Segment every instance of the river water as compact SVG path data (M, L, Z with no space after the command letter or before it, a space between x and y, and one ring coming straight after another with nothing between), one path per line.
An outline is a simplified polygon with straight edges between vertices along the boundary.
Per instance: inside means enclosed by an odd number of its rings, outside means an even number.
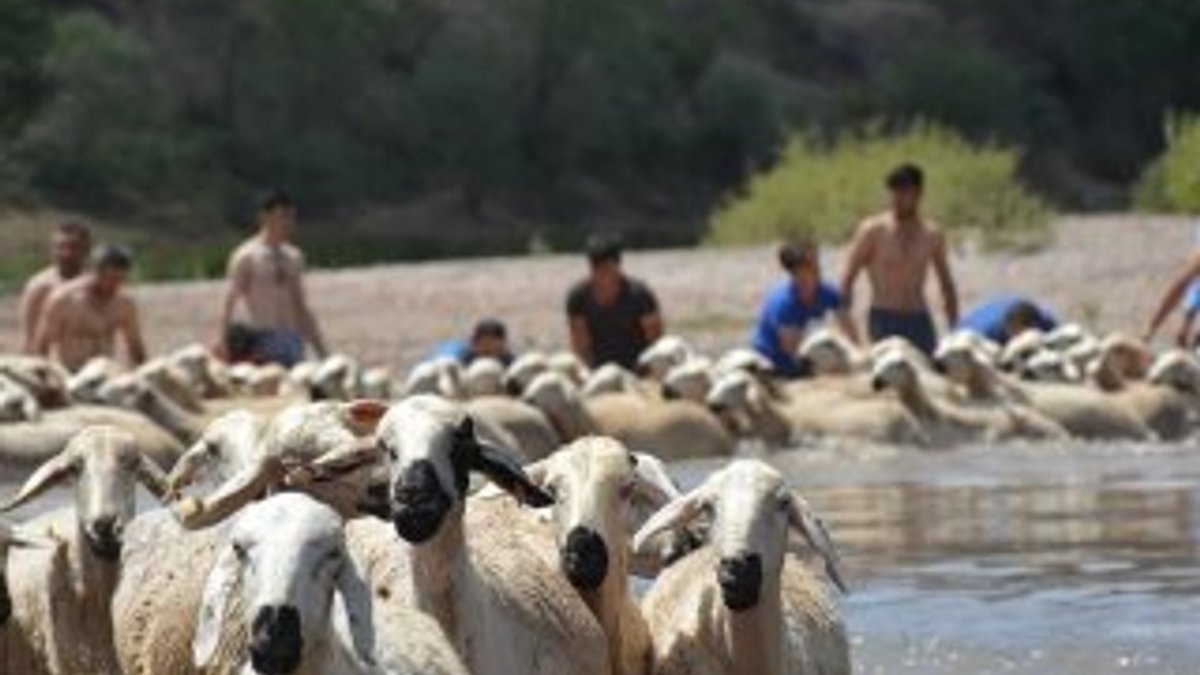
M851 634L856 670L862 675L1017 675L1198 674L1200 667L1200 453L1192 443L1168 446L1092 445L971 447L936 453L911 450L830 448L799 450L770 456L826 519L846 559L852 593L842 599L843 614ZM673 467L684 486L692 486L717 464L705 461ZM64 489L52 501L70 499Z
M973 447L938 453L903 450L798 450L768 458L786 473L827 521L845 556L853 589L841 602L851 636L857 672L863 675L1016 675L1200 674L1200 456L1193 444L1168 446L1090 445ZM711 465L694 464L678 468L681 481L694 484Z

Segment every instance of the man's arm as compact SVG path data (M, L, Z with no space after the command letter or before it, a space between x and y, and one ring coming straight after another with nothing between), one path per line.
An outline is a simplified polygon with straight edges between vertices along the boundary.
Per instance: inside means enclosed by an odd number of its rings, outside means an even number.
M292 284L293 296L301 323L301 327L305 337L313 347L318 357L324 359L327 355L326 345L319 324L311 310L308 301L302 272L294 277Z
M19 313L23 340L22 350L26 353L34 353L38 327L38 322L51 288L47 284L31 283L25 289L21 298Z
M585 318L581 316L569 316L569 326L571 345L574 352L584 363L592 364L592 345L590 332Z
M1164 294L1144 336L1147 342L1152 340L1170 313L1177 307L1187 290L1190 283L1200 275L1200 255L1192 259L1183 271L1177 275Z
M664 332L664 323L661 314L656 310L643 315L640 319L640 326L645 340L647 344L652 344L660 338L661 338Z
M855 344L860 344L860 336L857 325L847 308L843 307L835 311L834 317L838 328L849 340Z
M239 259L235 253L227 267L227 282L222 301L216 332L211 349L219 357L228 358L226 339L228 329L232 320L233 312L237 302L243 295L246 289L249 271L244 261Z
M63 300L59 297L52 295L45 301L45 309L37 327L33 347L33 353L42 356L49 356L54 345L58 344L61 340L63 329L62 324Z
M1176 338L1176 345L1181 348L1185 349L1190 348L1192 341L1192 336L1197 315L1197 311L1186 311L1182 319L1179 332Z
M868 221L860 225L850 246L844 265L839 289L841 297L841 309L839 313L845 316L845 320L851 328L847 332L848 336L858 336L858 330L853 319L854 299L854 287L861 272L869 265L872 254L873 242L872 229Z
M127 299L121 317L119 328L125 341L128 357L131 364L135 366L140 365L146 361L147 352L141 330L139 312L136 304L132 299Z
M959 300L955 281L950 268L948 251L947 238L943 232L936 232L932 260L935 272L940 286L948 328L952 329L959 323Z

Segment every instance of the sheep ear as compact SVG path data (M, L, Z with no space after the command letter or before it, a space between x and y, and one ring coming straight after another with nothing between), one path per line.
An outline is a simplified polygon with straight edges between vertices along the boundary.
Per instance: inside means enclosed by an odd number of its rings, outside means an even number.
M375 642L373 610L371 590L352 561L346 561L336 577L337 591L335 598L334 620L338 631L348 634L360 661L367 665L374 665Z
M357 438L352 442L326 453L309 464L308 468L321 480L333 479L351 473L380 459L383 454L376 439L372 437Z
M646 542L665 531L678 529L688 524L702 513L706 502L706 494L702 487L668 504L652 516L634 536L632 547L635 552L643 552Z
M140 483L157 499L163 501L171 492L171 486L163 472L158 465L143 454L139 453L138 458L138 463L135 474Z
M187 512L176 511L180 522L186 529L194 529L204 527L217 523L231 515L250 502L261 497L268 489L281 483L284 477L284 470L279 458L265 457L245 468L222 484L212 493L205 497L199 509Z
M841 571L840 557L824 523L812 510L807 501L796 495L788 493L785 497L789 525L804 537L809 546L824 560L826 574L842 593L848 592Z
M381 418L387 413L389 406L386 401L369 399L358 399L345 404L343 409L348 419L357 427L373 432Z
M0 512L6 512L14 510L28 503L41 494L75 474L79 467L79 459L76 453L68 449L41 465L30 477L15 495L0 506Z
M680 496L679 490L666 471L665 467L661 461L655 457L642 453L630 453L635 462L634 497L652 508L657 509L661 508Z
M473 457L471 468L484 474L498 486L515 497L524 505L534 508L550 507L554 502L553 498L533 481L509 452L486 443L479 442Z
M232 546L228 546L222 552L208 577L204 588L197 619L197 625L192 644L193 664L200 669L208 667L216 654L224 629L224 622L228 612L232 595L236 592L240 576L241 563Z

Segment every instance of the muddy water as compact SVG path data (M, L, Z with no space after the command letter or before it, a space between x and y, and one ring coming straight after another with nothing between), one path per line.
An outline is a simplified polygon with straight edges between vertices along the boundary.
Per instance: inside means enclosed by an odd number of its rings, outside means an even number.
M885 450L870 452L798 451L772 457L827 519L849 564L853 589L842 605L852 636L858 674L979 675L993 673L1074 675L1200 673L1200 449L1192 447L1079 446L1057 449L1026 447L972 448L937 454ZM681 466L681 479L694 483L708 466Z
M785 471L828 521L848 563L852 593L841 601L852 639L857 672L863 675L1017 675L1200 674L1200 448L1193 444L1167 447L1106 446L966 448L942 454L899 450L809 449L771 456L771 461ZM674 467L681 482L690 487L717 464L699 463ZM69 492L59 489L49 501L69 500Z

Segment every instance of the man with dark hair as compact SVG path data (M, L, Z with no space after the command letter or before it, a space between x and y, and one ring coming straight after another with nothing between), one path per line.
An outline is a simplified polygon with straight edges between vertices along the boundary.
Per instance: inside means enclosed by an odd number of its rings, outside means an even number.
M257 218L259 231L230 254L227 271L228 285L221 310L215 351L231 360L245 360L293 365L303 359L305 339L310 343L319 357L325 357L326 348L319 326L309 307L303 281L305 265L303 253L291 241L296 219L295 202L284 192L275 189L260 201ZM232 324L234 309L240 299L245 305L247 320L245 325Z
M41 355L53 356L69 370L77 370L94 356L115 356L115 338L119 332L123 337L129 362L134 366L144 362L146 355L136 303L122 288L133 265L133 257L129 250L121 246L107 245L97 249L93 256L92 270L54 290L46 302L44 314L35 337L34 352Z
M945 235L934 223L926 221L920 212L924 183L923 171L915 164L903 164L889 173L885 182L890 194L890 210L862 221L850 248L842 279L842 296L847 308L852 308L854 286L860 273L866 270L872 294L868 320L869 334L873 341L901 336L926 353L931 355L936 345L936 330L926 302L925 282L932 267L941 290L947 325L958 324L958 296L948 260L948 248Z
M763 303L752 337L752 347L771 361L780 376L791 378L809 376L808 367L797 358L797 351L811 322L822 319L827 312L833 312L840 328L851 340L858 341L855 326L843 306L840 292L832 285L822 280L819 250L815 243L807 239L792 239L783 243L778 250L779 264L790 277L773 286Z
M63 223L56 229L52 242L52 263L27 280L21 297L19 314L23 343L23 352L32 353L39 322L46 300L55 289L82 274L85 270L91 246L91 231L83 222L70 220Z
M1002 345L1026 330L1035 329L1047 332L1058 326L1058 320L1052 312L1029 299L1013 295L1006 295L990 299L976 306L962 318L957 328L975 333Z
M594 235L588 242L589 277L573 286L568 294L566 305L572 346L576 354L593 368L607 363L615 363L631 369L635 368L639 354L662 335L663 325L656 297L645 283L625 275L622 269L622 248L618 238Z
M476 323L468 340L453 340L442 344L434 351L434 356L448 356L457 360L464 365L468 365L477 358L493 358L507 366L512 362L513 356L508 346L507 328L503 322L489 318Z

